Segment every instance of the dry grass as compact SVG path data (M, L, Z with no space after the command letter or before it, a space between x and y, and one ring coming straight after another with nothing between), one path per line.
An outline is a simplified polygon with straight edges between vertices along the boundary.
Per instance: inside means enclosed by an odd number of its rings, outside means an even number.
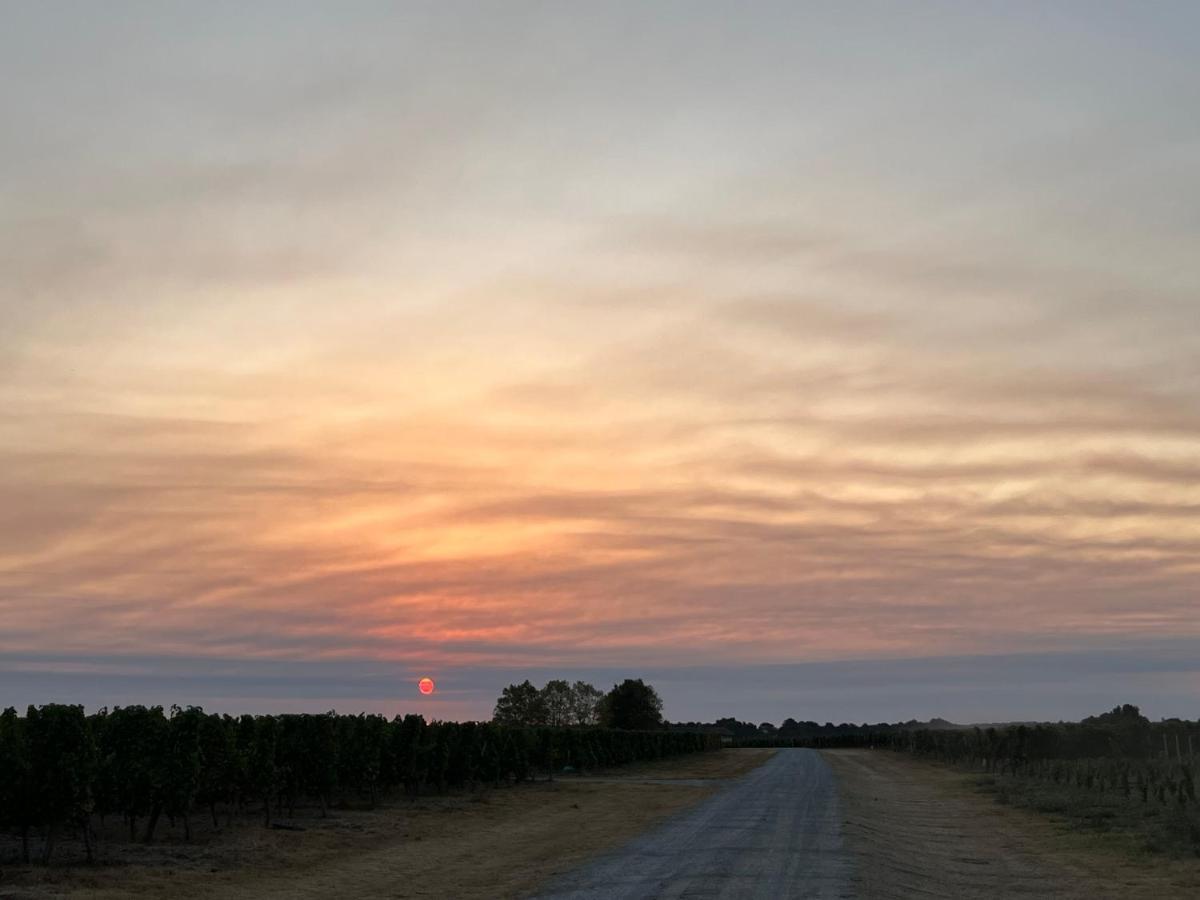
M1172 861L1136 852L1133 844L1118 834L1098 835L1024 809L1006 807L979 793L975 778L952 769L883 750L824 751L838 779L842 797L845 839L859 860L860 892L863 900L897 900L914 896L952 900L1047 897L1056 900L1166 900L1200 897L1200 861Z

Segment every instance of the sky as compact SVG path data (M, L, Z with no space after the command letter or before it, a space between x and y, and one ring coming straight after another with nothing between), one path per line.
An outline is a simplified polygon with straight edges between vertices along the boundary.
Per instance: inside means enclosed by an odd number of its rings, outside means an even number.
M1194 3L121 3L9 2L0 11L0 703L196 703L222 711L359 710L482 719L511 680L648 678L675 719L873 721L943 716L960 722L1073 718L1132 701L1153 717L1200 715L1200 69L1194 57L1200 10ZM432 699L416 693L420 675L439 681Z

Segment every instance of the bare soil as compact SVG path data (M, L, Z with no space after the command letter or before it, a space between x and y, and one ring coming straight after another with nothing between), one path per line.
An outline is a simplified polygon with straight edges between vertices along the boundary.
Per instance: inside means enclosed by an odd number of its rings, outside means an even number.
M844 840L858 861L856 895L864 900L907 900L911 898L952 898L958 900L1017 898L1055 898L1061 900L1168 900L1200 897L1200 861L1168 859L1139 852L1135 842L1120 834L1098 835L1079 831L1066 823L1026 810L1004 806L978 792L971 775L883 750L823 751L837 778L842 802Z
M193 842L184 842L180 828L163 828L163 839L149 847L116 839L115 826L100 848L100 865L58 864L48 868L5 865L0 873L0 899L43 900L48 897L127 898L346 898L488 898L525 896L543 883L701 801L727 779L740 775L767 760L771 750L725 750L597 773L602 781L571 777L490 790L478 794L401 800L377 810L338 810L325 820L313 809L286 821L303 831L269 830L249 819L216 829L195 816ZM65 861L79 850L64 842L61 850Z

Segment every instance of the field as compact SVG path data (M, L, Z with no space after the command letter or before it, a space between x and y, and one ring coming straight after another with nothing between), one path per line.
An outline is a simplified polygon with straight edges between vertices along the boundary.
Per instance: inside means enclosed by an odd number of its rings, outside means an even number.
M301 809L283 824L303 827L303 831L267 829L255 815L216 830L198 821L191 842L184 840L181 827L166 823L159 842L149 846L120 841L114 825L111 856L99 840L100 865L60 864L47 868L6 865L0 878L0 897L10 900L68 895L110 900L129 896L187 898L232 897L516 897L603 849L624 840L712 793L723 781L747 771L767 757L771 751L733 750L597 771L588 777L562 777L496 789L390 801L375 809L337 810L325 820L316 808ZM63 846L63 859L78 859L80 847ZM10 838L2 853L11 860L16 848Z
M758 740L778 746L724 748L711 732L501 726L359 716L214 717L199 711L132 707L85 716L80 708L48 706L0 718L0 898L233 898L522 897L548 889L563 897L729 894L754 889L780 897L856 897L864 900L1026 898L1149 900L1200 897L1200 809L1194 789L1196 723L1149 723L1131 707L1084 723L986 728L869 730L830 738Z
M922 730L888 736L885 746L923 759L939 761L976 774L975 785L999 801L1052 815L1080 832L1117 835L1136 850L1174 858L1200 858L1200 799L1194 782L1200 759L1195 752L1200 729L1195 722L1150 723L1133 707L1119 707L1112 712L1081 723L949 730Z
M956 768L885 750L823 750L837 777L843 802L845 839L858 860L859 896L865 900L899 900L914 896L937 898L1065 898L1069 900L1162 900L1200 896L1200 859L1172 859L1146 850L1136 833L1113 831L1101 832L1065 818L997 802L995 794L981 789L982 777Z

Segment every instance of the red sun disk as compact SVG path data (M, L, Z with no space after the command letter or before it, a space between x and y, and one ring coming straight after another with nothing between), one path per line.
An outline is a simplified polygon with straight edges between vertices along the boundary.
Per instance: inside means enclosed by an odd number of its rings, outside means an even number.
M424 695L428 695L433 693L435 689L435 683L432 678L426 677L422 677L418 683L418 690Z

